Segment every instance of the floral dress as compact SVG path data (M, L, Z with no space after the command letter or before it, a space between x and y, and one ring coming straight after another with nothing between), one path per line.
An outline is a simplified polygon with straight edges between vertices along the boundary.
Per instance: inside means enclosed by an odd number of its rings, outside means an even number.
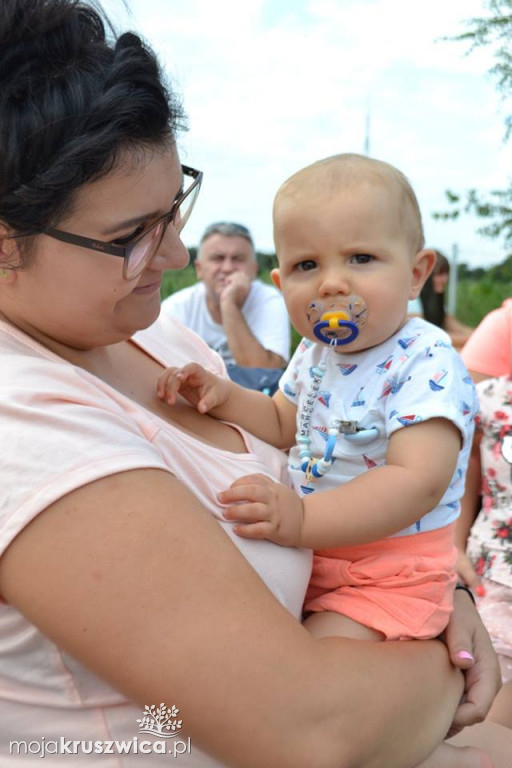
M499 655L504 681L512 679L512 374L503 377L482 381L477 387L480 403L480 413L476 419L477 428L481 433L482 506L470 532L467 547L467 553L483 583L485 594L477 599L479 611L492 638L495 649Z

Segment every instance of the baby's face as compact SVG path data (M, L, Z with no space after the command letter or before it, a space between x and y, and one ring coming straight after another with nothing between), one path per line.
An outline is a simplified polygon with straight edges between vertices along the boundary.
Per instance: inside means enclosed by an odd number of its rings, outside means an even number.
M423 282L424 276L417 264L423 252L415 255L403 224L406 212L401 209L396 195L381 185L362 183L338 194L332 193L312 202L305 194L282 200L275 209L274 230L279 266L275 281L282 291L292 323L300 334L314 341L319 340L314 336L311 306L341 305L349 297L359 298L366 308L366 322L352 341L337 348L344 353L355 352L378 345L395 333L406 321L408 300L416 294L419 282Z

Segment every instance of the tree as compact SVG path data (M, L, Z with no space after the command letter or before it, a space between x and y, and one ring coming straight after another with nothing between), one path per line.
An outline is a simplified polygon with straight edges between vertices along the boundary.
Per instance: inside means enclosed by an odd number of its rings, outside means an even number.
M484 6L491 12L489 16L469 19L466 23L468 27L466 32L447 39L469 43L469 54L476 48L491 45L494 49L494 65L489 72L497 79L497 88L505 100L512 98L512 0L486 0ZM437 219L456 219L462 212L475 214L479 217L487 220L486 224L478 230L482 235L494 238L502 235L507 245L512 245L512 180L506 189L482 193L473 188L462 194L447 190L446 195L450 210L432 214ZM505 140L509 140L512 134L512 113L505 116Z

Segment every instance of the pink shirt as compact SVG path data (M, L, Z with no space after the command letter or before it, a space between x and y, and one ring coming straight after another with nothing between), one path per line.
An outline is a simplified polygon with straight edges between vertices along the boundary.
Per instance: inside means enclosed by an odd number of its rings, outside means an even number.
M260 541L249 541L236 537L220 515L215 494L242 475L261 471L279 479L285 470L286 456L243 431L248 453L234 454L205 444L132 401L90 373L59 358L23 334L0 322L0 422L2 426L2 493L0 497L0 555L31 520L61 496L91 481L128 469L151 467L170 471L189 486L281 602L299 619L311 568L311 553ZM48 640L13 607L0 602L0 764L21 767L41 759L40 753L9 757L10 741L34 742L34 751L42 740L131 740L137 735L142 711ZM162 317L154 326L136 335L135 342L164 366L179 365L194 360L222 374L223 362L202 340L178 322ZM51 754L46 757L49 764L76 766L82 762L112 768L185 764L195 768L218 765L192 745L191 753L167 761L162 755ZM179 701L165 703L179 708Z
M494 377L508 375L512 370L512 299L508 299L503 302L502 306L489 313L481 322L472 334L461 351L461 355L468 370Z

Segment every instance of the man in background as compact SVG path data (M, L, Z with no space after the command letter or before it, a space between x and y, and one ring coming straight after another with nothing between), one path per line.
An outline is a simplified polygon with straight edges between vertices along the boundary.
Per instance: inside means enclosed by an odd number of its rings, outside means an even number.
M199 283L176 292L162 302L162 311L177 318L185 325L199 334L207 344L221 355L228 366L268 368L284 368L289 357L290 347L290 326L284 302L278 290L257 279L258 264L251 234L245 226L236 223L218 222L207 227L200 241L195 267Z

